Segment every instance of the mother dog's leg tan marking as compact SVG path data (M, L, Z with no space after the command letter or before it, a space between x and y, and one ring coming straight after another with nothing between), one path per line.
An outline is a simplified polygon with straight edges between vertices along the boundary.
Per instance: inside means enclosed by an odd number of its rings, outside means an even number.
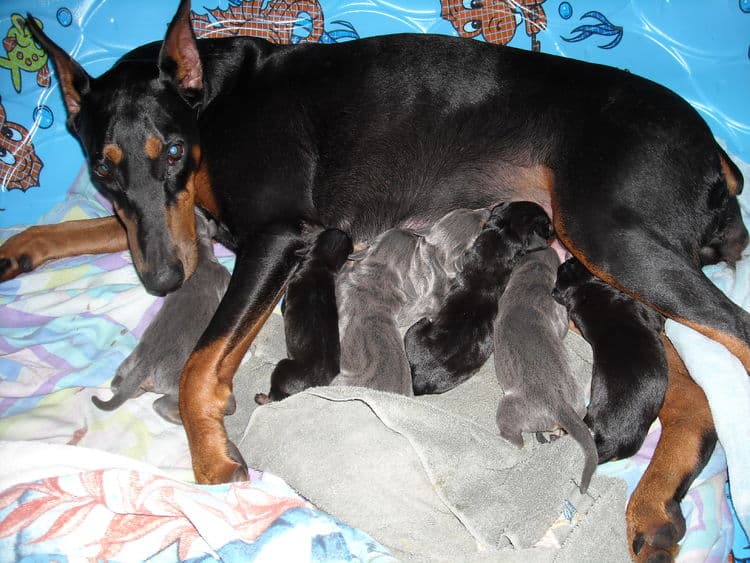
M31 271L48 260L87 254L95 254L115 252L128 249L125 228L115 216L103 218L69 221L52 225L33 226L9 238L0 248L0 281L11 279L22 273Z
M285 233L277 232L272 235L258 234L259 246L255 252L239 255L226 293L215 315L186 365L180 383L180 412L188 438L196 480L202 483L218 483L247 479L244 463L235 447L228 439L223 423L227 402L232 394L232 381L238 366L258 332L280 298L289 275L298 260L296 253L302 243L292 229ZM257 261L266 263L268 268L260 271L257 267Z
M679 550L677 543L685 534L685 521L680 509L680 502L685 495L690 485L706 464L715 446L717 438L708 402L703 391L690 377L685 366L668 338L663 334L662 338L667 354L669 370L669 380L664 402L659 414L662 429L660 438L649 465L629 500L626 513L628 544L634 561L672 561Z

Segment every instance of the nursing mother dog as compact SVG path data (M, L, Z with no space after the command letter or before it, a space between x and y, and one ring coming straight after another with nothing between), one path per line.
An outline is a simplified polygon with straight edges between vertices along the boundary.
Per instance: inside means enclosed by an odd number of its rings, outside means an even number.
M715 141L708 127L688 103L658 84L613 68L447 36L393 35L336 44L273 45L262 39L244 37L196 40L190 26L190 1L182 0L163 40L134 49L102 76L92 77L27 18L27 25L52 59L68 113L68 125L85 150L94 182L115 207L113 217L34 227L11 238L0 248L0 277L8 280L52 258L129 249L144 286L159 296L179 288L194 271L197 259L194 205L220 223L218 239L236 253L236 264L226 295L183 370L179 410L188 437L196 480L206 484L247 478L242 461L230 445L222 422L236 367L282 293L303 244L303 222L341 229L359 246L391 227L423 228L452 209L489 207L501 201L528 200L540 203L551 216L560 242L597 277L725 345L750 369L750 316L732 303L700 272L699 249L711 240L743 184L739 171Z

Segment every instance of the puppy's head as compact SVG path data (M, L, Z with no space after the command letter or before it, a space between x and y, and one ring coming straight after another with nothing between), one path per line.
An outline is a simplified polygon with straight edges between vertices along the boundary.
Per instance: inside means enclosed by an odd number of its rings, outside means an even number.
M543 249L547 247L553 235L552 224L544 209L536 203L527 201L501 203L492 209L487 225L504 232L509 241L514 241L518 243L521 251L525 253Z
M345 233L337 229L326 229L319 234L310 251L313 257L320 260L333 271L338 271L345 262L353 250L353 246L351 238Z
M578 288L592 280L595 277L584 267L582 263L575 258L570 258L560 265L558 269L556 283L552 292L553 298L559 303L569 307L573 302L574 297Z

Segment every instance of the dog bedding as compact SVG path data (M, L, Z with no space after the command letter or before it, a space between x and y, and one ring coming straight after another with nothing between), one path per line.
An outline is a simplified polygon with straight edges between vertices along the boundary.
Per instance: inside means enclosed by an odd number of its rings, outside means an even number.
M535 445L525 458L494 436L481 417L492 411L493 395L478 387L489 378L475 377L450 395L414 399L354 388L317 388L278 404L256 407L252 396L268 387L272 366L284 353L280 314L275 311L234 378L239 409L227 421L228 430L253 467L249 483L208 487L191 484L190 460L183 429L160 418L150 406L157 395L146 393L112 412L97 410L90 396L109 397L108 383L157 310L161 300L144 292L126 252L59 260L0 286L0 560L18 560L25 556L167 561L180 559L305 560L455 560L458 553L470 560L610 560L627 560L623 526L626 492L632 491L647 464L660 433L657 421L638 455L599 467L589 496L577 494L574 480L580 475L580 450L568 437L547 445ZM688 528L679 559L725 561L733 538L733 525L724 494L726 463L719 447L682 502ZM110 211L82 173L65 199L41 223L108 215ZM232 255L219 249L221 260L231 267ZM0 240L18 232L16 228L0 231Z

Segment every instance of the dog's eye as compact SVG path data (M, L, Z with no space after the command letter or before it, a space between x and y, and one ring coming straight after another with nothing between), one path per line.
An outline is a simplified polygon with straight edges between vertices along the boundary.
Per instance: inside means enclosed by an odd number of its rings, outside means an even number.
M171 143L167 148L167 156L169 164L173 164L183 156L184 150L182 143Z
M105 162L101 162L94 167L94 172L97 177L104 179L109 179L112 174L112 166L111 166Z

